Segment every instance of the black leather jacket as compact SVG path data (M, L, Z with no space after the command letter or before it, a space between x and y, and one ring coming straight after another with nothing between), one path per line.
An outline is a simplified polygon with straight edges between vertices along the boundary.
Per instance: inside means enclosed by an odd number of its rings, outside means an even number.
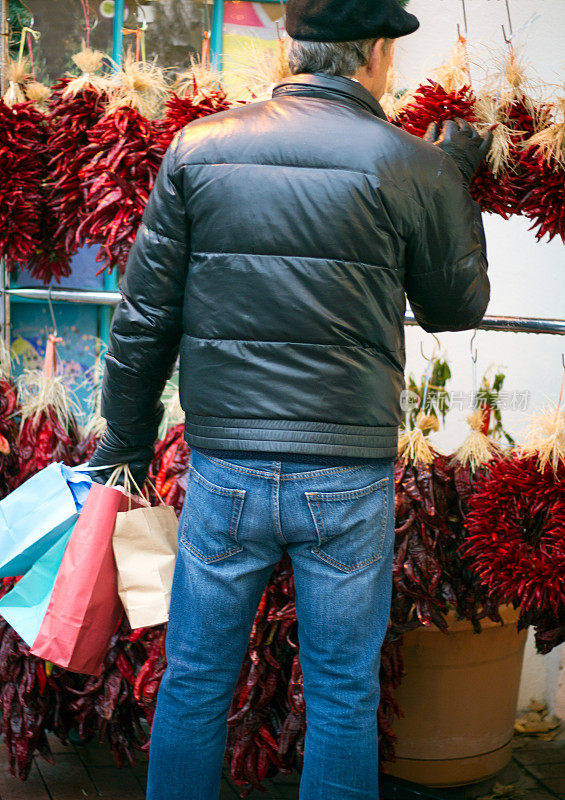
M159 397L180 349L180 396L185 413L188 445L204 448L371 458L395 456L405 358L403 321L406 295L420 325L429 332L475 328L485 312L490 294L481 217L449 155L388 123L378 103L360 84L348 79L317 74L297 76L276 87L272 100L237 108L192 123L177 136L166 155L129 260L122 288L123 299L114 316L103 388L103 415L126 442L152 444L161 412Z

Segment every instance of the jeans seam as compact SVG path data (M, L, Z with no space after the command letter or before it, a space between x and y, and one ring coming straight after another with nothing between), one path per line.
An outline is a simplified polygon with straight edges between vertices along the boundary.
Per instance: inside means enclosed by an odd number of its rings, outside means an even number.
M191 543L186 541L182 541L184 546L202 560L205 564L211 564L229 557L243 551L243 547L239 545L213 557L207 557Z
M191 464L190 469L191 473L194 480L205 489L220 496L234 498L238 496L245 495L245 490L220 487L215 485L198 473L196 469Z
M274 523L275 534L284 545L288 544L283 534L280 522L280 517L279 498L278 493L279 485L276 478L272 479L271 499L273 523Z
M386 487L389 479L385 477L366 487L355 490L349 490L341 492L309 492L308 495L314 499L330 502L336 502L342 500L358 499L371 494Z
M203 454L201 451L198 451L199 454L208 460L218 464L227 469L236 472L269 479L272 478L272 473L255 470L230 464L230 463L214 457Z
M379 555L372 556L364 561L355 564L351 566L349 566L333 558L319 548L315 547L311 549L320 559L347 573L353 572L378 561L382 558L382 551Z
M281 474L281 480L301 480L311 478L330 476L345 472L349 472L365 468L368 465L359 465L354 467L332 468L296 473Z
M323 536L320 536L319 546L321 546L324 539L328 538L324 520L320 504L318 496L313 499L315 499L318 510L319 515L322 528Z

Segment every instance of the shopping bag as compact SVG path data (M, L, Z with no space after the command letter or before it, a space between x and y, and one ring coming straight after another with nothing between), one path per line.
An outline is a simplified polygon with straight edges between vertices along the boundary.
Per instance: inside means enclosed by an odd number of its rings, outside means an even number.
M155 626L168 621L171 589L178 543L178 521L173 507L163 504L157 507L142 507L117 514L113 538L113 547L118 574L118 592L132 629Z
M65 551L44 619L31 650L32 654L76 672L94 675L100 675L110 639L116 630L123 612L117 589L117 576L112 544L112 535L117 513L120 509L127 510L132 501L121 488L93 483L87 499Z
M65 550L75 525L74 521L55 543L16 584L0 601L0 614L28 645L32 646L38 634L46 613L57 576Z
M88 473L70 468L60 463L55 463L36 474L7 496L0 503L0 577L19 576L25 574L53 545L77 519L88 495L92 480Z

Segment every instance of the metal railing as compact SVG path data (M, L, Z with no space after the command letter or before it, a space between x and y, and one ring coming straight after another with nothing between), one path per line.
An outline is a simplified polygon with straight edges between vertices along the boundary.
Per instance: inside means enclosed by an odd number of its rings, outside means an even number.
M80 303L102 305L117 305L121 299L121 292L85 290L29 288L12 288L3 290L5 294L29 300ZM565 320L553 319L487 315L483 319L478 328L484 330L502 331L506 332L565 335ZM418 324L411 313L407 313L405 317L405 325L414 326Z

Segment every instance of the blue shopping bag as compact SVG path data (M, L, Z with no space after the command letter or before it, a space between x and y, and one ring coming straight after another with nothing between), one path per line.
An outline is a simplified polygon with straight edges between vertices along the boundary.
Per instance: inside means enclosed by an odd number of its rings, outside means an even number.
M79 468L70 468L60 463L49 466L29 479L0 502L0 577L20 576L26 573L38 559L42 557L76 520L87 498L92 482L91 477Z
M75 526L74 521L51 547L18 582L10 592L0 599L0 614L31 648L38 634L47 610L53 589L65 550Z

